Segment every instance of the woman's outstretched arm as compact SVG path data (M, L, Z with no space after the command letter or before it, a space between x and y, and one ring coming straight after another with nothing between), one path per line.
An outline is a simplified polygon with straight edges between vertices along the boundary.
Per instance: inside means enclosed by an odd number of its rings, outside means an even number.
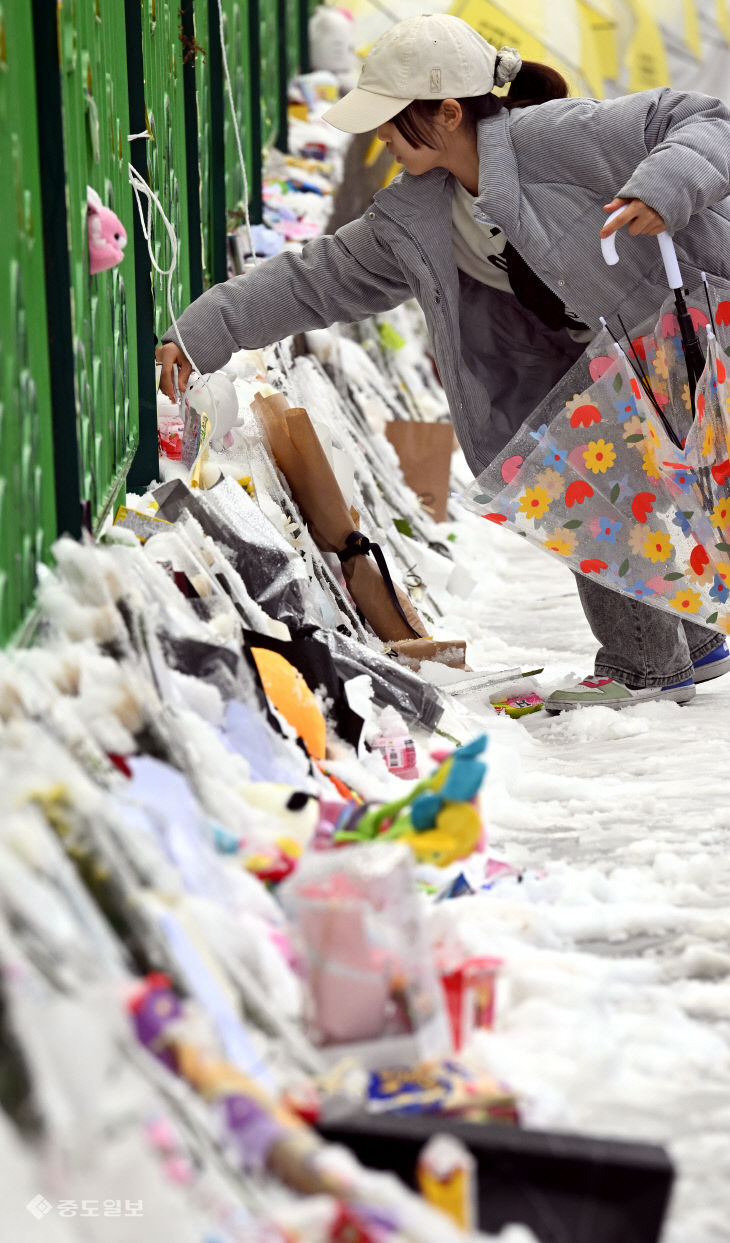
M199 370L206 373L224 365L235 350L259 348L298 332L325 327L337 322L355 322L377 312L387 311L413 295L392 252L377 240L367 214L337 231L307 244L301 254L285 252L260 264L247 274L215 285L189 306L177 320L178 332L173 328L167 329L157 359L164 364L160 387L168 396L172 396L172 365L182 357L179 347L180 339ZM190 368L181 365L179 381L184 388ZM177 347L174 352L165 345Z

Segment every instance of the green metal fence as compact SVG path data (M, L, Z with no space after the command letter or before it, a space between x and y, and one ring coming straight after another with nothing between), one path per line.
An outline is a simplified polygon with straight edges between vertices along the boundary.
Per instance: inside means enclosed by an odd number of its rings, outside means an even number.
M211 79L220 59L217 20L217 0L186 0L181 9L181 26L185 44L184 67L188 89L187 97L190 110L187 117L188 151L188 172L191 173L190 147L192 136L197 138L198 162L191 172L197 181L200 210L201 264L201 291L192 288L191 293L202 292L202 288L226 277L225 266L220 266L220 255L225 259L225 183L221 110L222 96ZM195 195L190 188L188 196L190 203Z
M278 57L280 40L284 38L284 32L280 31L279 8L276 0L258 0L260 59L259 57L260 75L259 91L262 134L262 146L266 148L273 145L278 135L281 121L280 108L279 61Z
M299 72L304 69L306 62L306 50L301 47L302 29L301 16L302 10L307 17L312 6L301 5L295 0L280 0L285 14L280 21L283 32L281 43L284 53L284 68L285 76L284 85Z
M158 197L179 241L180 259L173 279L171 293L174 312L179 313L191 301L191 268L195 286L199 283L198 273L202 266L202 245L199 229L191 230L187 186L188 143L192 141L193 158L197 159L197 135L187 135L183 72L184 47L179 25L177 0L141 0L142 16L142 43L147 120L151 138L147 145L149 182ZM152 247L158 267L168 269L171 258L170 241L158 215L152 214ZM170 322L164 296L155 298L155 331L159 337ZM199 205L194 213L196 222L200 220Z
M178 238L179 255L170 297L176 315L210 283L226 278L226 229L242 216L246 196L225 84L219 32L219 0L0 0L0 154L3 160L0 268L6 278L0 297L0 644L17 634L33 600L36 562L46 559L58 532L80 533L82 523L96 533L128 483L145 487L158 470L154 380L154 340L169 324L165 282L153 274L129 179L130 161L155 192ZM261 151L273 142L286 145L286 82L304 62L308 0L221 0L224 40L244 155L251 220L261 220ZM117 268L91 276L88 258L87 185L118 215L129 237L124 259ZM159 215L153 210L150 245L158 267L170 266L170 242Z
M117 0L62 1L58 10L63 125L68 211L68 246L70 265L70 311L72 328L81 498L87 506L87 525L96 530L121 490L138 444L138 388L135 267L131 257L112 270L90 277L88 259L87 186L91 186L119 217L130 239L133 232L133 207L127 172L129 111L124 5Z
M56 533L52 430L50 412L50 382L41 209L39 152L34 91L34 55L31 11L11 2L0 4L0 158L4 172L0 180L0 209L3 227L0 233L0 269L4 291L0 298L0 642L9 639L32 602L36 559L45 558Z
M259 0L222 0L223 34L229 68L233 102L240 132L247 184L245 188L235 136L231 106L224 83L223 101L225 154L225 199L227 212L232 216L232 224L240 221L247 196L256 223L261 220L261 156L264 128L261 109L257 104L260 94L260 52L262 40L259 18ZM211 4L217 4L217 0L210 0Z

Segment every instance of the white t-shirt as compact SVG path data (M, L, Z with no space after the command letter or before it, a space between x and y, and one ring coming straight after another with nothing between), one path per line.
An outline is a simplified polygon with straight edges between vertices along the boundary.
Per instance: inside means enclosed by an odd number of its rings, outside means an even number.
M508 292L512 291L503 254L506 242L505 235L498 226L477 221L473 214L475 199L458 179L454 178L454 189L452 203L452 238L457 267L480 282Z
M457 267L480 282L506 292L513 292L509 279L506 260L503 253L506 245L506 236L498 226L477 221L473 214L475 198L455 177L452 204L452 239ZM575 320L576 328L566 328L571 338L578 342L589 341L594 334L576 315L566 308L566 318Z

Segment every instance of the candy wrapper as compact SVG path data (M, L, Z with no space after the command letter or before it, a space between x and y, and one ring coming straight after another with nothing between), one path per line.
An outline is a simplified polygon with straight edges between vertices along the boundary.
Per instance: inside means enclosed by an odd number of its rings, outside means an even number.
M142 543L165 527L169 527L170 523L164 519L120 505L115 512L114 525L123 527L133 532Z
M405 780L418 779L419 773L417 763L417 756L415 744L411 737L401 734L396 736L381 734L372 740L372 747L382 755L389 772Z
M524 676L519 679L492 692L489 697L492 708L501 714L517 718L543 710L544 701L538 684L534 677Z
M450 1050L450 1037L443 996L421 914L410 851L399 843L375 843L340 851L304 856L296 873L281 886L280 894L285 908L292 917L306 970L308 1027L312 1038L330 1063L344 1056L353 1057L367 1067L411 1065Z
M411 1069L393 1068L373 1070L370 1075L367 1092L367 1109L373 1113L442 1113L474 1121L519 1122L515 1097L488 1074L473 1072L463 1063L450 1059L418 1065Z

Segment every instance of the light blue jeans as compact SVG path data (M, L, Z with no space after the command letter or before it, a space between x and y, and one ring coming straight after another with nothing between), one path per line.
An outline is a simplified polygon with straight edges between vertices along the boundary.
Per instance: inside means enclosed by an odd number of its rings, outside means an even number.
M602 586L594 579L576 574L579 596L587 621L600 646L595 662L595 675L615 679L631 689L656 688L686 680L692 676L692 663L724 642L723 634L682 618L678 618L631 597Z

